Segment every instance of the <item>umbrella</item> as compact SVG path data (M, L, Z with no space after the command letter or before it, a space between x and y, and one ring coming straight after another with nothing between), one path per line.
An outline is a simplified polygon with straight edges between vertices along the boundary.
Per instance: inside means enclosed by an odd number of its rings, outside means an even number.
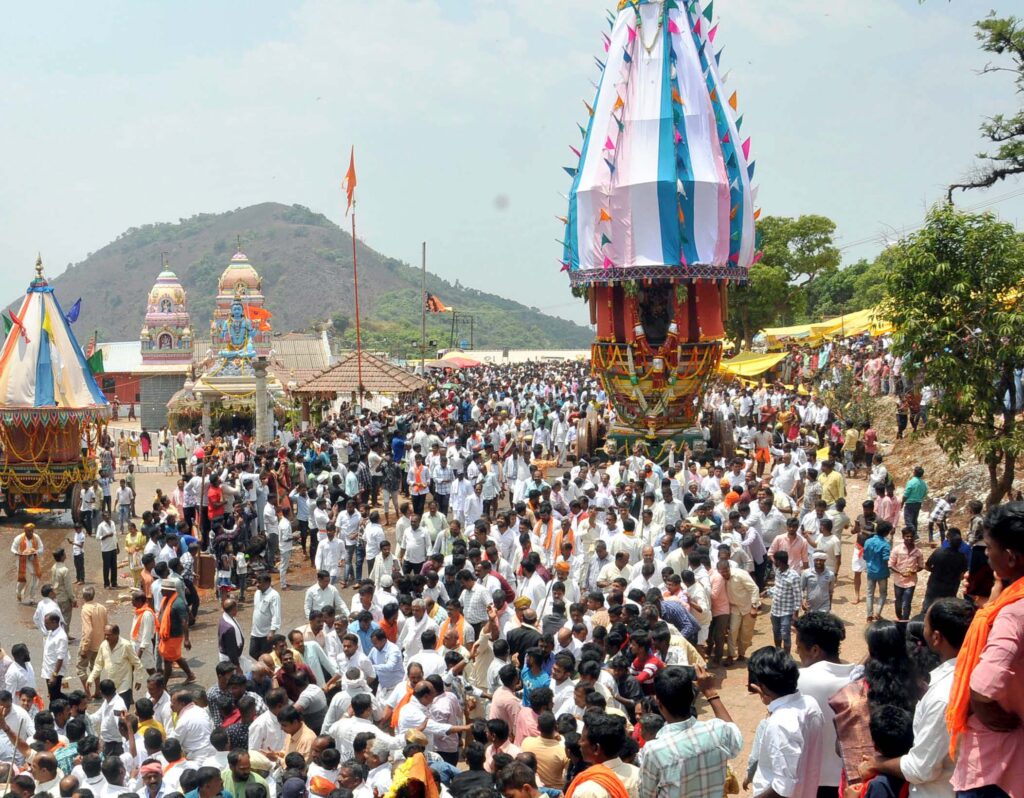
M427 362L428 365L434 368L451 368L455 369L470 368L480 366L481 362L473 359L460 352L449 352L439 359Z

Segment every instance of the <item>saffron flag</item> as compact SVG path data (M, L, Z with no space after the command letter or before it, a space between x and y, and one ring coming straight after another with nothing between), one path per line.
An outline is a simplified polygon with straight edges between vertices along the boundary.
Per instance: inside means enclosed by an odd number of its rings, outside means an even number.
M428 313L439 313L452 312L453 308L448 307L440 300L435 296L429 293L425 293L425 308Z
M354 147L353 145L350 156L350 164L342 185L346 192L347 198L347 202L346 217L353 208L355 198L355 191L357 184L357 180L354 159Z
M71 323L75 323L79 317L82 299L80 297L72 306L65 315L68 322Z
M94 331L93 335L87 343L84 353L87 360L93 356L97 346L97 338L98 332Z
M268 332L272 329L269 322L273 314L267 309L250 305L245 305L245 317L256 326L259 331Z

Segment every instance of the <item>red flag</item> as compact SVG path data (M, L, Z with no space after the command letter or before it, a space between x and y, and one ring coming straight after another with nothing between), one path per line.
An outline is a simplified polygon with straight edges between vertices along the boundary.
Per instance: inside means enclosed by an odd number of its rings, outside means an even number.
M29 338L25 327L21 318L16 315L13 310L9 311L10 320L17 329L19 334L24 340L26 344L31 342Z
M354 198L357 182L354 159L354 145L351 151L349 168L343 181L342 186L345 190L347 195L347 204L346 215L347 217L354 204Z
M94 332L92 336L88 342L84 353L86 358L87 359L91 358L95 351L97 343L97 332Z

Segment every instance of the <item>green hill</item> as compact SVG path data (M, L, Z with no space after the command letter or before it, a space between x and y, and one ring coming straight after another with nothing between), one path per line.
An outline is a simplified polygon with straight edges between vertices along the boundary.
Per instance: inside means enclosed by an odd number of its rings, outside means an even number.
M262 277L266 306L272 313L275 332L306 331L325 326L335 335L353 341L352 253L351 236L325 217L302 206L265 203L220 214L201 214L173 223L152 224L130 230L51 281L65 307L82 296L82 313L75 327L82 342L97 329L101 340L131 340L138 336L144 317L146 296L161 269L161 252L187 289L189 307L198 336L208 329L221 274L241 239L241 247ZM428 273L426 287L447 305L474 316L473 340L477 348L563 348L587 346L593 337L588 328ZM390 351L396 355L418 354L420 335L420 270L359 243L360 304L365 346ZM448 346L451 314L428 315L428 337L441 346ZM469 339L468 327L456 339Z

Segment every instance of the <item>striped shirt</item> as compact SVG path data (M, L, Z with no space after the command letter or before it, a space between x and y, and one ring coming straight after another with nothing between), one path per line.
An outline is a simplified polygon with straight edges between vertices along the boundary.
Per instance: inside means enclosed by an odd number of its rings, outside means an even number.
M640 775L639 798L719 798L723 795L728 760L738 755L742 747L742 736L736 724L715 719L704 721L689 719L684 721L665 725L653 740L648 742L643 748L643 763Z

